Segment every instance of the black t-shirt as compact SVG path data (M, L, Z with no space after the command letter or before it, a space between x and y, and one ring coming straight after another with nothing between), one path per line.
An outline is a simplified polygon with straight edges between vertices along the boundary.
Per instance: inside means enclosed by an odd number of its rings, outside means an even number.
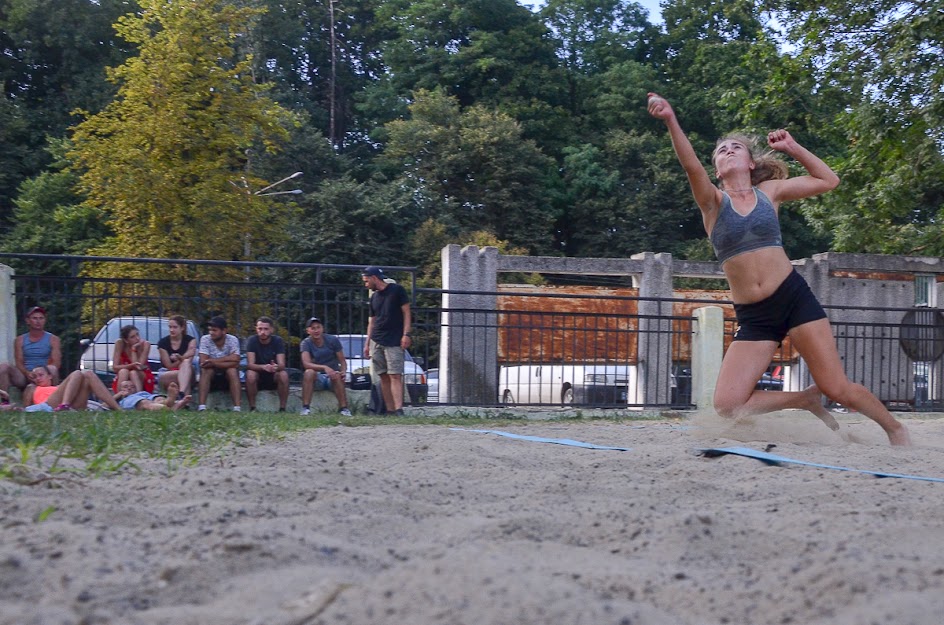
M381 291L375 291L370 300L370 314L373 319L373 327L371 339L384 346L399 346L403 335L404 321L402 306L409 303L409 297L405 289L397 284L391 283Z
M255 353L255 364L263 365L276 362L276 355L286 353L285 344L282 338L276 335L271 335L268 344L262 344L257 335L250 336L246 343L246 353Z
M176 354L183 356L186 352L191 342L195 339L184 332L179 348L175 350L171 346L171 339L170 335L161 338L158 342L158 348L166 351L169 355Z

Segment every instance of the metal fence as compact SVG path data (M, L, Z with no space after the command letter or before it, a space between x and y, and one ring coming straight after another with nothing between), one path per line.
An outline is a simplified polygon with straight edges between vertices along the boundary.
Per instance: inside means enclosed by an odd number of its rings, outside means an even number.
M429 375L429 395L413 400L485 406L506 404L636 408L657 407L691 408L690 340L697 321L689 315L671 315L673 300L618 298L611 308L630 312L548 311L546 306L518 304L513 310L444 310L441 306L444 290L418 287L414 267L389 267L387 272L407 287L413 299L413 355ZM229 321L228 331L243 339L252 334L256 318L265 314L276 320L277 332L288 342L287 365L300 368L299 346L309 317L318 316L331 334L364 334L368 322L367 293L360 280L361 266L146 259L142 260L0 254L0 261L13 266L17 316L34 304L49 309L47 329L62 338L64 370L76 369L87 343L111 318L126 316L166 318L177 313L194 322L201 333L212 316L220 314ZM879 324L850 321L848 310L828 309L847 375L871 389L888 405L918 410L941 410L944 377L939 351L944 351L944 318L939 326L920 318L912 324ZM451 374L449 394L443 393L438 375L442 332L460 318L462 359L497 369L487 383L473 376ZM757 387L767 390L798 390L810 383L809 371L786 343ZM500 293L502 299L542 297L534 291L519 295L507 290ZM112 277L120 267L133 267L135 277ZM734 335L735 320L726 318L726 335ZM924 347L907 352L916 343Z
M944 352L944 314L936 309L847 307L841 306L825 306L844 370L849 379L866 387L891 409L928 412L944 410L944 364L941 357ZM798 391L814 382L806 364L790 346L788 339L776 353L770 367L757 386L766 390ZM729 340L733 335L737 324L735 318L725 317L725 334ZM855 319L868 316L903 319L897 322L859 321ZM836 404L830 404L834 408L843 408Z

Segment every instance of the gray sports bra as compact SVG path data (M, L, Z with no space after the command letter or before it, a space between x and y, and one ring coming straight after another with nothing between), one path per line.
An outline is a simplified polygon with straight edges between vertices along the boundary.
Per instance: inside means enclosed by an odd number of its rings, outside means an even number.
M782 238L778 216L769 198L758 188L754 187L755 199L755 208L744 217L734 210L730 197L724 192L718 216L709 237L718 259L722 264L734 256L766 247L782 247Z

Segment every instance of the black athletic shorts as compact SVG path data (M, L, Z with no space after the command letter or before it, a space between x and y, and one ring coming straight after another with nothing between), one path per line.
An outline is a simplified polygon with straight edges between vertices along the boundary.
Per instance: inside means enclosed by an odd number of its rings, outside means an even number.
M229 381L226 373L226 369L218 369L214 368L213 371L210 386L210 391L229 391Z
M277 390L278 386L274 373L266 371L257 371L257 390Z
M791 328L827 317L826 313L802 276L794 269L772 295L756 303L734 305L738 325L733 340L759 341L766 340L780 343Z

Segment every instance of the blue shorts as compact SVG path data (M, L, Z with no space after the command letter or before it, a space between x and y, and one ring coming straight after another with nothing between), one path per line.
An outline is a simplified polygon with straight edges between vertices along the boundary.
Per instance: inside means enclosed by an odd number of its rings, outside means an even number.
M155 394L149 393L145 391L140 391L127 396L118 401L121 408L127 410L134 410L138 403L145 400L155 400L158 396Z
M332 388L331 381L327 374L323 373L318 373L314 385L314 390L331 390Z
M806 323L826 318L827 315L803 277L794 269L772 295L758 302L747 304L734 304L738 325L734 335L734 340L742 341L771 341L780 343L791 329Z

